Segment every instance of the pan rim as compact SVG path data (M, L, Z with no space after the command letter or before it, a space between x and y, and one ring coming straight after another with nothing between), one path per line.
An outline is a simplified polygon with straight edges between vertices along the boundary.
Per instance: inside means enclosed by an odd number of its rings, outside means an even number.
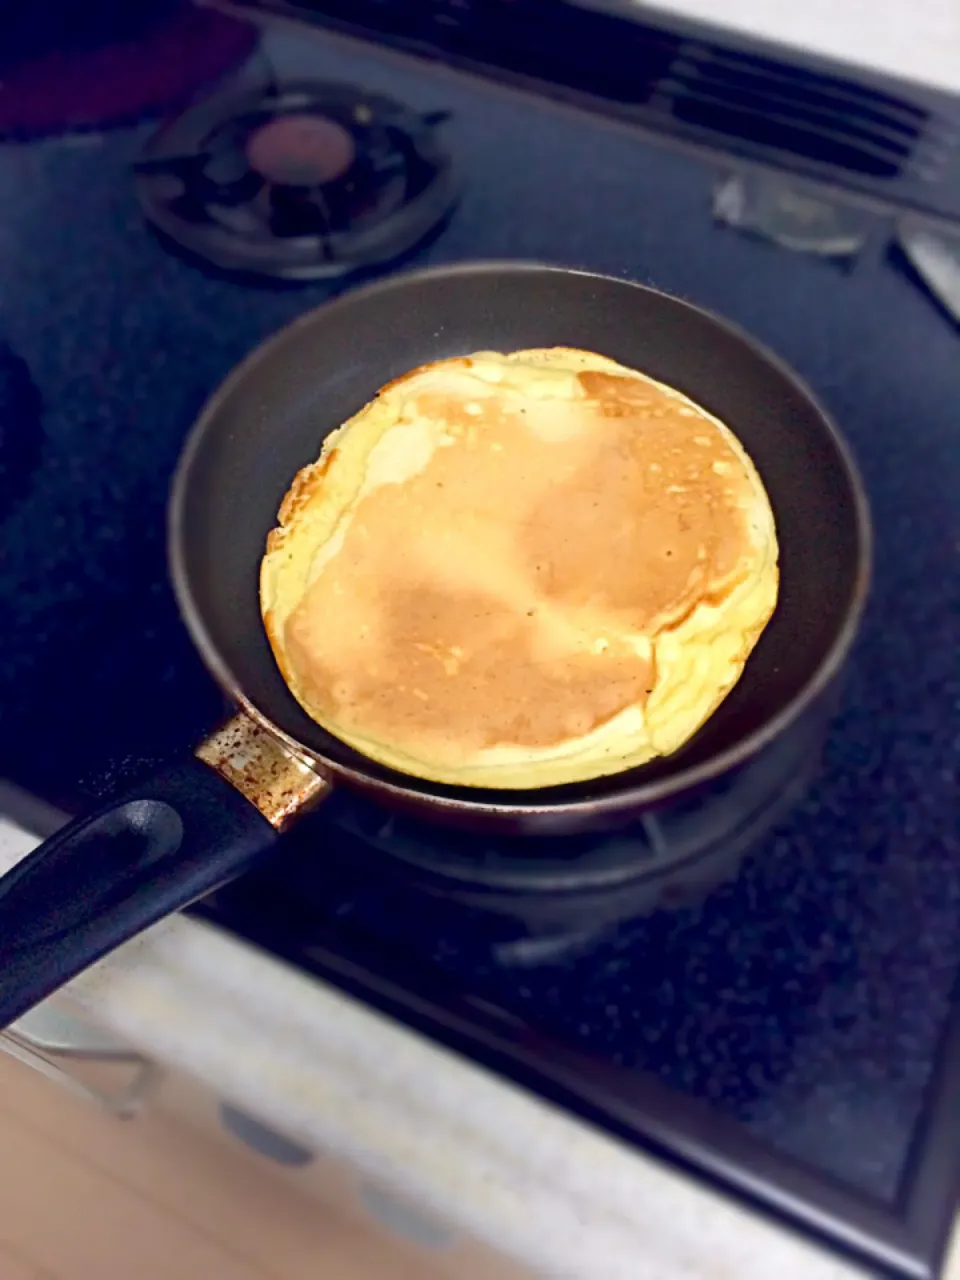
M784 360L736 324L702 306L638 281L572 267L521 259L495 259L436 265L393 274L349 290L306 311L262 341L235 365L207 399L189 431L174 472L167 511L167 554L170 575L183 622L205 665L220 687L247 715L318 772L356 786L369 786L399 802L413 798L437 809L493 817L523 814L560 820L587 812L598 815L653 807L728 774L784 733L825 690L839 673L855 639L869 592L873 559L873 532L866 490L853 453L833 419L806 384ZM570 799L536 799L565 788L518 789L507 798L490 799L490 789L459 787L456 797L435 791L429 780L410 775L411 786L327 758L291 735L251 701L220 652L204 620L203 612L190 587L183 533L186 496L194 461L210 426L224 404L255 369L294 333L313 324L318 313L337 311L361 298L385 295L411 282L438 277L481 275L496 273L569 275L657 295L705 319L743 344L778 373L820 418L847 479L853 499L859 561L845 618L813 677L790 700L749 733L724 750L703 761L643 783L642 768L623 772L624 784L603 795Z

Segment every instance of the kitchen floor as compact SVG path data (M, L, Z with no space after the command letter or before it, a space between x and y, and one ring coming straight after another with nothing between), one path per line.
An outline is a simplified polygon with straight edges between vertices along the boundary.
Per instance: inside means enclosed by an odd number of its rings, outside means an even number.
M165 1078L156 1094L134 1118L120 1119L0 1051L0 1280L533 1280L529 1274L467 1242L433 1256L357 1214L355 1188L340 1168L318 1159L306 1170L286 1169L250 1151L221 1127L216 1100L184 1077ZM130 1067L88 1068L72 1066L73 1077L100 1089L129 1083ZM942 1280L960 1280L960 1233L956 1231Z
M215 1106L205 1121L200 1107L187 1108L163 1086L156 1100L134 1119L120 1120L0 1052L0 1280L321 1280L440 1280L452 1270L398 1238L395 1245L376 1226L369 1230L299 1190L295 1174L255 1155L217 1127Z

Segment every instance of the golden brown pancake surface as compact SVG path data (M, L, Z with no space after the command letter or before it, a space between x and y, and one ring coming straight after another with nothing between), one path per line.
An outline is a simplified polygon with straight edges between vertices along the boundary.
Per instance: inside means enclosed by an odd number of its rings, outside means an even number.
M705 720L733 684L776 602L777 578L774 521L758 475L733 434L681 395L602 357L563 348L501 355L486 353L425 367L395 382L326 442L320 461L301 472L284 503L261 570L261 600L268 636L288 684L311 716L336 735L381 762L436 781L511 787L543 786L606 774L676 750Z

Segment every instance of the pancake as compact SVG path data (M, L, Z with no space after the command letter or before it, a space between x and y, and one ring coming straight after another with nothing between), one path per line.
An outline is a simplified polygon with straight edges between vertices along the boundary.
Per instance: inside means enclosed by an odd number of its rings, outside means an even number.
M730 429L678 392L598 354L556 348L458 357L415 370L384 387L375 399L326 439L319 459L299 472L280 509L261 568L261 609L270 645L290 690L311 717L332 734L379 763L428 780L470 786L537 789L611 774L678 751L733 688L777 601L777 542L773 515L757 470Z

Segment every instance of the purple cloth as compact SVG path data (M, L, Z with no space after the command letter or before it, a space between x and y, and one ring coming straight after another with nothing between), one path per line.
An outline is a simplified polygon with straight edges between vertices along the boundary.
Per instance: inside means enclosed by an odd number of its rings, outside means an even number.
M137 22L118 8L116 22L110 23L102 2L85 24L72 17L71 3L37 5L48 24L44 38L21 15L0 18L0 47L3 65L0 81L0 138L30 138L75 130L101 128L177 111L200 91L246 59L257 44L257 28L216 12L195 7L189 0L164 0L146 5Z

